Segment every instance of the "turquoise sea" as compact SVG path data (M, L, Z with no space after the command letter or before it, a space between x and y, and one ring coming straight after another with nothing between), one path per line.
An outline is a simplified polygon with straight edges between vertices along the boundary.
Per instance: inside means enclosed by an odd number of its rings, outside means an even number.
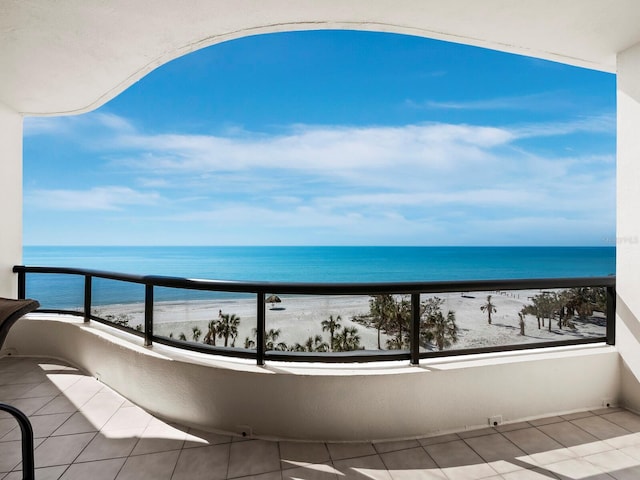
M228 280L301 282L378 282L535 278L607 276L615 273L615 247L176 247L60 247L26 246L24 250L24 264L32 266L53 266L78 267L144 275L163 275L183 277ZM28 275L27 295L38 298L51 307L66 307L73 304L81 305L81 278L64 278L54 275ZM143 298L138 285L125 287L119 282L105 282L100 294L93 294L97 303L120 303L130 301L139 301ZM155 295L158 300L176 298L177 292L160 291Z

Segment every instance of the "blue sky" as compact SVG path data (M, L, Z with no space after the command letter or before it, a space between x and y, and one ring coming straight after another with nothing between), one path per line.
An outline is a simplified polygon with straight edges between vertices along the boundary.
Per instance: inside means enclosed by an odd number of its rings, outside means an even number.
M319 31L282 33L243 38L200 50L160 67L98 110L79 116L25 119L24 158L24 245L607 245L615 235L615 76L546 61L416 37L369 32Z

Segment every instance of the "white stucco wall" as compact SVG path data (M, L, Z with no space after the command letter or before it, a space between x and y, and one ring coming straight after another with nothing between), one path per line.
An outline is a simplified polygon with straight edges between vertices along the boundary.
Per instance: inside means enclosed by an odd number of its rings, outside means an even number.
M640 411L640 390L635 383L640 377L640 175L640 44L619 53L618 59L617 86L617 266L617 343L624 365L623 400L625 404Z
M2 211L2 217L0 221L0 296L15 298L17 291L17 283L16 278L12 271L12 267L22 262L22 203L23 199L22 186L22 129L23 121L22 116L12 111L0 102L0 203Z
M615 347L594 345L577 348L560 348L425 361L418 367L398 362L382 365L339 365L269 364L265 367L210 356L184 353L164 346L142 347L140 339L97 324L86 325L80 320L33 315L16 323L4 345L15 354L47 356L64 359L90 373L148 411L173 421L200 428L240 434L245 426L249 426L255 436L269 438L342 441L398 439L488 426L489 416L501 415L508 422L601 407L605 399L616 405L620 388L619 358Z

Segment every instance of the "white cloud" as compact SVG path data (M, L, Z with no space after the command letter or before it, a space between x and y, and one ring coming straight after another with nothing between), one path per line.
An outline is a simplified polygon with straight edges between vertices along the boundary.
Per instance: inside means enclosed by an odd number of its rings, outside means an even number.
M96 187L80 190L25 190L27 204L42 210L117 210L145 222L156 222L172 230L171 225L190 223L206 234L198 241L219 244L239 243L288 244L490 244L491 236L504 238L504 244L531 243L544 243L544 234L551 238L586 234L589 225L601 230L600 236L609 234L613 220L602 223L601 218L615 218L615 173L610 155L582 155L571 150L570 156L536 154L517 142L521 139L583 132L608 134L612 124L612 116L591 117L563 123L535 124L505 128L435 123L417 125L357 127L294 125L274 135L236 130L225 135L146 134L135 129L126 119L108 115L95 117L84 124L101 130L99 143L90 147L92 155L107 159L108 170L128 175L122 186ZM142 220L139 206L160 206L162 210L146 209ZM163 196L149 190L162 189Z
M142 193L127 187L115 186L108 186L104 187L96 187L86 190L47 190L41 189L28 192L25 198L27 204L46 210L80 211L103 210L120 210L128 206L154 205L158 204L161 198L157 193Z
M515 110L538 111L556 110L573 106L573 103L568 99L566 94L561 92L546 92L537 94L503 97L498 97L478 100L456 101L428 101L422 102L408 101L407 104L415 108L441 109L450 110Z
M616 117L612 114L601 115L579 118L571 121L542 123L527 125L514 128L513 132L516 138L532 138L567 135L577 133L591 133L615 135L616 131Z

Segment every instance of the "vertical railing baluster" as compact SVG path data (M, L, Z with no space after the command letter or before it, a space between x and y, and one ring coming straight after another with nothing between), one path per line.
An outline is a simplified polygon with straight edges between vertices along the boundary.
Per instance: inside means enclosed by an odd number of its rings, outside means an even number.
M23 269L18 272L18 299L25 299L26 297L26 273Z
M265 292L256 293L257 301L257 313L256 336L256 356L257 364L261 366L265 365L265 318L266 314L265 303Z
M419 346L420 312L420 293L413 293L411 296L412 318L410 336L410 356L411 354L410 363L413 365L419 365Z
M145 311L144 342L145 346L151 346L153 337L153 320L154 298L154 294L153 285L147 284L145 287Z
M92 301L92 275L85 275L84 292L84 321L89 322L91 317Z
M606 314L606 330L607 344L611 345L615 345L616 329L616 294L615 285L610 287L606 287L606 299L607 303Z

